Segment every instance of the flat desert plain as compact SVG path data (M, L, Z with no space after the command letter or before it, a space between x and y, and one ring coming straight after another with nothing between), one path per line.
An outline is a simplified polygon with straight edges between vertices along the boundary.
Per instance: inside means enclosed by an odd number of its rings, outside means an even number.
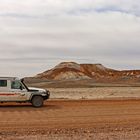
M47 101L45 101L43 108L34 108L28 103L20 104L14 103L10 103L0 104L0 139L11 140L72 140L115 140L140 140L140 87L103 87L101 88L69 88L65 89L63 88L49 89L51 92L51 98Z
M49 88L51 94L50 98L53 99L71 99L76 100L83 99L94 100L117 99L140 99L140 87L97 87L93 88Z

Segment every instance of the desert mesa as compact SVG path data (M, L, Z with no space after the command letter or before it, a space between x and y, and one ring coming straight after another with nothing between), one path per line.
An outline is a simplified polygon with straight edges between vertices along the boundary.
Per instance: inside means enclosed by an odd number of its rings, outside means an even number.
M25 78L28 85L29 82L29 86L46 87L44 88L49 87L55 88L58 87L65 87L63 88L70 87L86 87L105 86L140 86L140 70L117 70L105 67L104 65L100 64L79 64L75 62L62 62L51 69L38 74L32 77Z

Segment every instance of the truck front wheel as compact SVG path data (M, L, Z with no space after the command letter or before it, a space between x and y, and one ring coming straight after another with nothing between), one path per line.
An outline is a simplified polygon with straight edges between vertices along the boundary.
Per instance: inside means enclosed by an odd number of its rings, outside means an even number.
M35 96L33 97L31 102L34 107L42 107L43 105L43 100L44 102L43 97L39 96Z

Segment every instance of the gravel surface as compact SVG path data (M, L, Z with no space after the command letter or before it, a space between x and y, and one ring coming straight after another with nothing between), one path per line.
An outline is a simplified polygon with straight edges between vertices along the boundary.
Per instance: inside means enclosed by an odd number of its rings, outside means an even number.
M52 101L52 100L45 103L44 107L40 108L34 108L29 104L20 104L22 105L12 103L4 104L0 104L0 139L9 140L69 140L101 140L140 140L140 100L105 100L107 101L102 100L98 101L86 100L76 101L72 100L66 101L58 100Z

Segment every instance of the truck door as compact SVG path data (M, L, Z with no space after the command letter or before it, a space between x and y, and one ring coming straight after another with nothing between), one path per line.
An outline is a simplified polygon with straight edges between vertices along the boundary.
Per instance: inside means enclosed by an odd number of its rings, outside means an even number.
M14 101L26 101L27 99L27 91L25 87L24 88L24 84L23 86L22 83L18 80L14 80L16 81L11 81L11 89L10 93L13 94L10 96L12 96L11 100Z

